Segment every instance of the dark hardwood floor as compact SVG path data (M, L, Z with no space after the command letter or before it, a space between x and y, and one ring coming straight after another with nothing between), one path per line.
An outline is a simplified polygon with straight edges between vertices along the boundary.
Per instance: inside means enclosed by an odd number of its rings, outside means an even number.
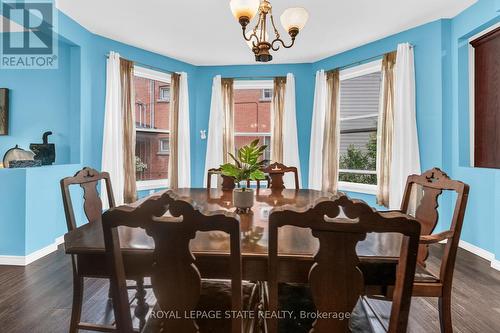
M72 276L70 258L64 254L64 250L60 249L58 251L25 267L0 266L0 332L11 333L62 333L68 331L72 296ZM455 273L453 301L454 332L493 333L500 333L500 272L491 269L488 262L460 248ZM83 320L92 322L109 323L113 322L113 316L108 298L108 285L106 281L95 279L87 279L86 284ZM419 298L412 301L409 332L440 332L437 312L437 303L436 299ZM429 265L430 270L436 270L442 246L437 244L431 250Z

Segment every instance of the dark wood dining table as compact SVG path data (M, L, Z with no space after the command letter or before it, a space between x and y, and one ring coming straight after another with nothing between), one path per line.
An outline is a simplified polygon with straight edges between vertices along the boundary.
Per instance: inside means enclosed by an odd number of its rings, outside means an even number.
M254 281L267 281L268 225L269 212L275 207L290 205L300 209L310 207L320 198L336 198L330 193L304 189L298 190L285 189L283 190L257 189L255 193L255 203L249 213L239 214L240 221L243 279ZM394 282L395 267L399 256L401 236L396 234L368 234L365 240L358 243L357 252L360 259L360 267L363 271L366 285L388 285ZM309 229L293 227L283 227L279 232L279 241L280 271L279 280L283 282L307 283L309 271L319 244ZM78 255L78 269L85 271L86 276L94 276L98 277L109 276L106 262L102 226L99 222L84 225L64 235L66 254ZM196 258L196 264L203 278L229 278L229 236L222 232L200 232L191 243L191 250ZM152 264L152 256L154 247L153 240L141 229L120 227L119 235L126 268L126 274L131 277L147 277ZM174 191L182 197L190 198L201 211L210 212L221 210L235 211L232 201L232 191L225 191L217 189L179 189ZM148 198L144 198L131 206L136 206ZM160 191L152 196L162 195Z

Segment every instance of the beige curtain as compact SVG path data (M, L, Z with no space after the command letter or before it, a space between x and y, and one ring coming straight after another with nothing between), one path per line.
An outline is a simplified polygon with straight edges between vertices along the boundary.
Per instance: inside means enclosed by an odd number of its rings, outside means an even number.
M393 144L394 116L394 87L395 74L394 70L396 61L396 52L392 52L384 55L382 65L382 81L377 139L377 180L378 184L377 197L377 204L388 207L389 203L390 180L391 164Z
M221 79L222 93L222 106L224 118L223 135L223 157L224 163L232 162L228 154L229 152L235 154L234 129L234 87L233 89L234 80L229 78Z
M168 169L169 187L173 189L178 188L178 128L179 110L180 74L174 73L171 76L171 88L169 116L170 132L169 138L170 152L168 165Z
M120 72L121 80L122 102L121 101L123 120L123 145L124 181L124 203L130 203L136 201L136 180L135 157L135 119L134 94L133 71L134 66L133 62L124 59L120 59Z
M286 77L276 77L274 80L273 96L272 105L272 116L271 149L271 161L276 162L283 163L283 123L285 103L286 83Z
M322 190L336 194L338 183L340 129L340 108L339 104L340 100L340 79L339 70L336 69L331 71L327 72L326 78L327 82L327 92L325 116L325 123L323 145L323 173Z

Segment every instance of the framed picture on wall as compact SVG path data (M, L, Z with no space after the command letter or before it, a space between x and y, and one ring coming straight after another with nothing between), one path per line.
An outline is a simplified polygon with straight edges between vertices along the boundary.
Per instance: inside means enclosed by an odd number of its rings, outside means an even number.
M8 135L8 130L9 126L8 122L9 116L9 89L5 88L0 88L0 135Z

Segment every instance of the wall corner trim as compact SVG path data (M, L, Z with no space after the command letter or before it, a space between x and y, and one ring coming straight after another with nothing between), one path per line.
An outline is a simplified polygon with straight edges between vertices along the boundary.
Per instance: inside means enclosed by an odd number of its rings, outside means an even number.
M53 243L41 249L31 253L25 256L18 256L0 255L0 265L21 266L26 266L36 261L57 250L60 244L64 243L64 236L59 236L61 237L56 238Z

